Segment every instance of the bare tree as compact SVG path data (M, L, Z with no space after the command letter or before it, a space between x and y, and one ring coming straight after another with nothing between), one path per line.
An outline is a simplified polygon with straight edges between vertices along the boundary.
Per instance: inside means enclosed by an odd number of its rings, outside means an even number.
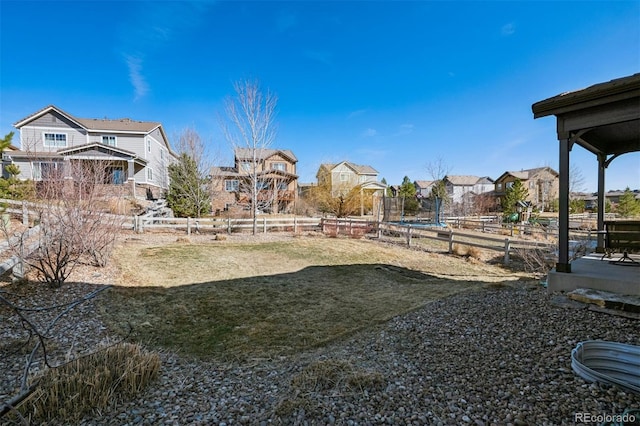
M583 174L581 169L575 165L571 165L569 172L569 190L570 198L581 192L585 190L585 182L586 180Z
M109 162L82 160L72 160L63 162L37 162L35 194L29 205L30 215L36 217L39 224L38 232L32 232L28 229L21 231L10 230L4 221L0 226L9 248L20 260L20 264L29 267L36 272L37 279L54 287L60 287L79 263L83 262L97 266L105 266L109 258L117 236L122 228L124 216L111 214L112 202L117 204L122 196L123 186L106 184L111 181Z
M434 181L431 194L436 206L435 221L436 223L440 223L440 214L444 205L448 203L449 199L444 183L444 179L450 171L450 166L447 165L441 157L439 157L426 164L426 170L432 180Z
M239 172L243 175L240 184L239 192L247 196L253 222L253 234L257 234L257 213L260 203L268 204L273 201L273 194L277 193L277 189L272 187L276 184L267 180L267 174L263 162L265 150L269 149L275 139L276 134L275 121L277 97L269 91L263 92L258 81L252 80L247 80L234 83L235 96L226 99L226 119L222 119L222 126L227 140L233 148L235 153L242 153L243 162L239 166Z

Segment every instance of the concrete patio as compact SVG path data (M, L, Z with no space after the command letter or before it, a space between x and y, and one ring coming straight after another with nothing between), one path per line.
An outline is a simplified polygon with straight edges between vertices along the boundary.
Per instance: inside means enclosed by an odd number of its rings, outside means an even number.
M630 257L639 263L633 263L626 260L621 263L611 263L623 257L621 253L615 253L609 258L597 253L593 253L571 261L571 273L558 272L554 269L548 275L548 289L549 293L558 292L569 292L579 288L587 288L625 295L640 296L640 255L631 253Z

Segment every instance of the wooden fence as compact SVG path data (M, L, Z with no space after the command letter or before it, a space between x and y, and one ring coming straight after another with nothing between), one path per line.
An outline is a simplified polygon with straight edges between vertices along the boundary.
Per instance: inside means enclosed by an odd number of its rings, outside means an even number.
M223 232L229 233L240 232L253 229L253 219L249 218L181 218L153 217L138 216L133 218L133 225L132 229L140 233L150 230L159 229L173 229L184 230L188 234L210 232L216 233ZM321 218L293 217L272 217L264 216L257 218L257 227L260 233L283 231L294 232L294 233L306 231L319 230Z
M399 239L411 247L423 240L440 241L450 254L454 249L454 244L481 248L501 252L507 265L510 260L510 253L515 249L536 249L555 250L557 235L557 227L526 224L505 224L495 223L495 218L487 217L471 219L467 218L449 218L447 227L419 224L382 222L354 219L339 219L299 217L273 217L264 215L256 220L258 228L261 233L284 231L293 233L319 230L328 235L350 235L356 237L371 235L380 239L387 238ZM253 228L253 218L183 218L163 217L164 206L156 206L143 215L133 216L119 216L123 228L141 232L163 229L182 230L188 235L196 233L242 232ZM37 205L9 200L0 200L5 206L5 212L20 216L25 224L36 217ZM598 231L574 229L570 233L570 237L581 240L594 240Z
M509 227L501 228L503 232L511 234L503 238L462 231L456 231L450 227L404 224L385 222L377 222L349 219L323 219L321 225L323 233L331 235L349 235L354 237L360 237L368 235L381 239L389 238L401 241L409 247L418 246L421 240L440 241L449 253L454 252L454 244L481 248L496 251L503 254L503 264L509 264L511 253L515 250L524 250L539 249L553 251L556 247L555 241L539 241L512 237L519 234ZM556 235L551 235L550 239L554 240ZM525 235L524 229L520 235Z

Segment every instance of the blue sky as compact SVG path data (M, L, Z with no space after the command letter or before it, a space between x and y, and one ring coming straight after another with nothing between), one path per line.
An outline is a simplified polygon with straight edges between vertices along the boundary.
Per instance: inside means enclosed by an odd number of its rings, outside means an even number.
M320 163L346 161L373 166L391 184L399 184L406 175L412 180L430 180L426 165L439 159L450 168L450 174L498 177L505 171L547 166L557 169L558 146L553 116L534 120L530 105L553 95L640 72L640 1L283 1L0 1L0 134L13 130L12 124L51 103L80 118L123 118L161 122L173 142L185 127L193 127L218 155L218 163L231 165L232 154L220 131L219 120L225 97L233 94L232 82L254 78L278 96L278 135L273 147L295 152L301 182L312 182ZM640 188L640 152L616 158L608 169L606 189ZM577 147L570 155L585 179L585 190L597 190L596 157Z

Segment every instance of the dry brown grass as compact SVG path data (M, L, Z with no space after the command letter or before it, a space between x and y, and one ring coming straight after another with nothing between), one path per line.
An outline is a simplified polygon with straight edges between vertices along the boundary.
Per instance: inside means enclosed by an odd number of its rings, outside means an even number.
M124 400L136 394L158 375L160 368L160 360L158 354L149 352L136 345L124 343L112 346L88 356L77 359L60 367L45 370L32 379L39 382L37 389L18 408L19 412L33 424L39 424L46 421L63 424L77 423L85 414L105 408L111 402Z
M293 398L287 398L279 402L275 410L276 414L283 416L291 416L295 411L303 409L307 412L321 413L325 409L318 401L324 398L317 398L318 395L337 392L341 394L370 392L383 389L387 384L383 374L379 372L360 369L353 366L349 361L328 359L316 361L312 363L294 377L291 383Z
M370 241L346 238L314 238L296 237L284 241L236 243L232 241L149 246L142 241L133 241L116 250L116 262L122 270L118 285L109 292L103 315L116 331L121 324L132 324L135 339L154 345L205 358L250 359L300 351L321 345L420 307L431 301L457 292L480 289L488 282L514 280L518 277L499 267L483 264L473 264L451 256L417 251Z

